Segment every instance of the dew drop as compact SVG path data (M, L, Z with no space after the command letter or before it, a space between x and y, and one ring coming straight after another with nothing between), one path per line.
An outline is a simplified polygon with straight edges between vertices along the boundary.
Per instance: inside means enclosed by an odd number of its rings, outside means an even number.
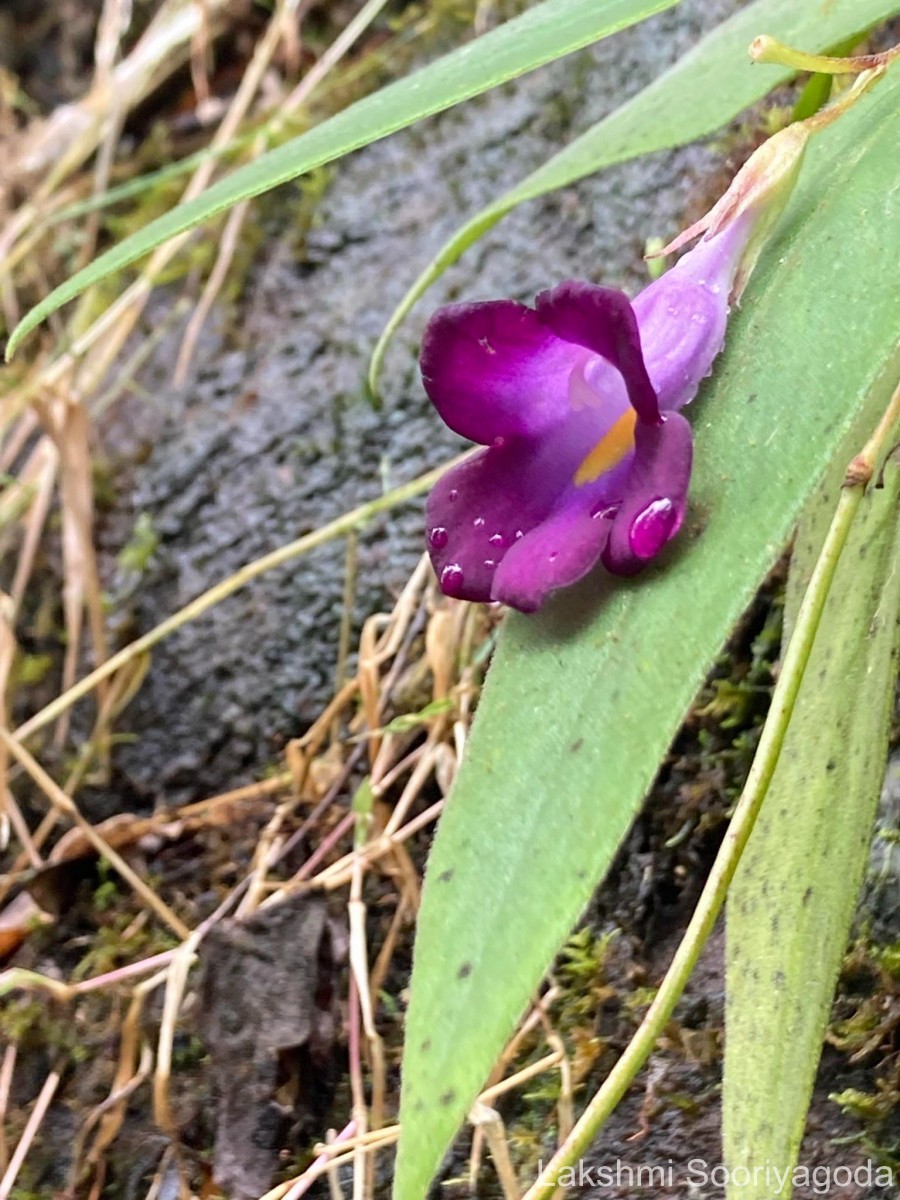
M461 596L465 581L463 570L457 562L445 566L441 572L440 581L441 588L445 595L456 598Z
M612 519L617 513L619 509L619 504L608 504L604 503L591 512L591 517L596 520L601 519Z
M629 543L632 551L637 558L646 560L655 556L671 537L676 530L678 515L674 502L667 498L660 498L651 503L635 517L629 532Z
M447 545L449 537L448 530L444 527L434 527L429 531L428 538L430 546L436 550L442 549Z
M484 559L484 567L489 570L492 570L496 568L496 561L492 559Z
M498 532L490 536L489 541L492 546L502 547L506 545L506 539L502 532Z
M518 540L524 536L524 532L520 529L515 531L515 539Z
M448 493L448 500L452 502L458 499L459 494L458 489L453 488Z
M551 563L557 559L559 555L559 551L552 551L548 556L548 561Z
M477 528L483 527L486 523L485 517L479 516L473 519L473 525Z

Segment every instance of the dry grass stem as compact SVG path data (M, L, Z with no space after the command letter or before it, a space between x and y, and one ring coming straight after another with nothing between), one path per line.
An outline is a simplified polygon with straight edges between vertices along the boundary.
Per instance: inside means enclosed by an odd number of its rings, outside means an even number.
M189 929L134 871L126 861L98 834L94 828L82 815L74 802L43 769L24 747L13 738L8 731L0 726L0 740L17 760L55 808L77 825L101 856L105 858L130 886L147 906L180 938L188 937Z
M366 847L362 856L368 866L395 850L397 846L437 819L444 806L444 800L435 803L401 829L389 836L382 835ZM352 875L353 855L347 855L312 879L311 886L319 886L330 890L348 884Z
M51 1071L47 1076L18 1143L10 1159L9 1164L0 1182L0 1200L8 1200L22 1166L35 1136L46 1114L60 1081L61 1075L55 1071Z
M504 1125L499 1113L479 1100L469 1114L469 1122L482 1131L488 1144L505 1200L518 1200L519 1189L509 1152Z
M0 1065L0 1171L5 1171L9 1164L8 1150L5 1136L6 1118L10 1094L17 1056L17 1048L15 1042L11 1042L5 1047Z
M173 956L164 973L165 991L153 1083L153 1111L156 1124L177 1144L178 1129L170 1107L168 1090L171 1073L172 1055L179 1011L182 1003L189 973L204 931L200 928L188 936Z

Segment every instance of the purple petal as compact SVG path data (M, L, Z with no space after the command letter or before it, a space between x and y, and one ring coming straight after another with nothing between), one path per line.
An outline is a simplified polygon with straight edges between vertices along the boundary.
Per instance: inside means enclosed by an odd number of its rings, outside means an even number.
M426 505L427 537L430 557L443 592L455 598L489 602L496 570L511 547L550 513L558 493L558 481L543 470L540 460L542 448L519 440L499 448L489 448L447 472L432 489Z
M710 374L713 363L724 344L728 307L724 292L718 295L689 281L664 276L638 296L635 303L647 352L648 368L659 395L660 408L664 411L677 410L694 399L702 379Z
M534 310L511 301L502 300L449 306L437 311L429 323L422 343L421 370L426 391L446 424L461 435L485 446L510 437L534 437L565 418L569 408L568 383L572 370L585 355L578 347L560 340L540 321Z
M600 359L594 358L589 384L580 371L573 372L589 395L578 407L567 405L566 418L538 438L515 437L489 448L448 472L431 491L426 508L428 549L443 592L457 598L486 601L492 598L493 577L507 553L554 512L571 505L592 512L622 498L630 467L630 452L619 464L588 484L576 485L573 480L589 449L602 439L617 416L630 409L621 376ZM596 403L590 398L599 386L604 403ZM594 559L603 547L598 543Z
M560 338L584 347L603 357L619 371L626 385L630 402L642 420L651 424L659 423L659 407L656 394L645 363L637 317L627 296L618 290L598 286L582 281L565 281L554 288L539 294L536 300L536 310L543 324Z
M491 597L524 612L533 612L539 609L551 591L573 584L585 576L600 558L610 533L611 521L600 515L592 516L589 508L573 504L559 510L527 534L510 549L497 570Z
M709 374L715 359L723 347L729 308L729 296L735 273L752 227L745 222L738 222L713 238L701 241L668 271L642 291L633 301L647 368L663 410L677 410L693 399L703 378Z
M679 530L684 518L692 461L692 436L690 424L678 413L668 413L662 426L648 426L638 421L635 431L635 452L626 486L625 497L614 519L603 557L605 567L614 574L629 575L639 571Z

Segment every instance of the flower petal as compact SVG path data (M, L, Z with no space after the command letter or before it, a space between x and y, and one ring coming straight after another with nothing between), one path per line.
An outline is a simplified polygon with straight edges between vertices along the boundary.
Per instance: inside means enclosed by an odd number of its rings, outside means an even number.
M490 601L495 572L508 550L551 511L561 484L543 470L540 460L542 448L518 439L502 447L487 449L448 471L431 490L426 506L427 538L430 556L443 593L458 599Z
M421 370L425 389L446 425L470 440L489 446L499 438L536 436L566 417L569 407L568 381L573 368L584 356L582 350L559 339L540 321L534 310L510 300L446 306L435 313L426 329L421 350Z
M648 369L658 394L660 407L663 411L679 409L695 397L702 379L710 374L715 359L723 347L728 313L727 290L716 290L716 285L704 286L683 278L671 277L669 272L642 292L635 301L643 343L648 348L647 359Z
M584 347L603 357L619 371L626 385L630 402L642 420L651 424L658 423L660 418L657 396L646 367L638 321L629 299L623 292L575 280L563 282L552 289L539 294L536 300L536 311L544 325L560 338Z
M590 509L581 504L571 504L559 509L515 544L506 555L497 570L491 597L523 612L533 612L540 608L551 591L573 584L585 576L598 561L609 537L611 521L601 515L592 516Z
M693 399L703 378L709 374L715 359L723 347L729 308L729 293L752 225L744 219L714 237L701 241L669 270L643 290L633 301L648 370L663 410L677 410Z
M635 452L625 490L625 497L613 520L609 538L603 553L603 564L613 573L625 576L639 571L679 530L684 518L692 461L692 432L688 421L678 413L668 413L662 426L648 426L639 421L635 430Z

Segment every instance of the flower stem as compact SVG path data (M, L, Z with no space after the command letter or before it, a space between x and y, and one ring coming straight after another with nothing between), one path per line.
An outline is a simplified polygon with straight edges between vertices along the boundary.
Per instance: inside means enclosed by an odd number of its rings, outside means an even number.
M760 35L754 39L749 48L749 55L753 62L786 66L800 71L831 75L856 74L878 67L886 66L900 54L900 46L896 46L880 53L845 57L838 57L809 53L792 48L767 35Z
M798 124L811 133L818 132L827 127L849 110L859 99L864 94L882 78L887 70L887 64L881 64L859 73L851 86L830 103Z
M636 1033L570 1133L523 1199L536 1200L560 1186L561 1178L584 1155L650 1055L683 992L716 921L774 775L835 572L853 520L878 462L890 444L889 438L900 417L900 389L899 385L874 433L850 465L829 530L801 606L752 767L727 832L688 927L662 983Z

